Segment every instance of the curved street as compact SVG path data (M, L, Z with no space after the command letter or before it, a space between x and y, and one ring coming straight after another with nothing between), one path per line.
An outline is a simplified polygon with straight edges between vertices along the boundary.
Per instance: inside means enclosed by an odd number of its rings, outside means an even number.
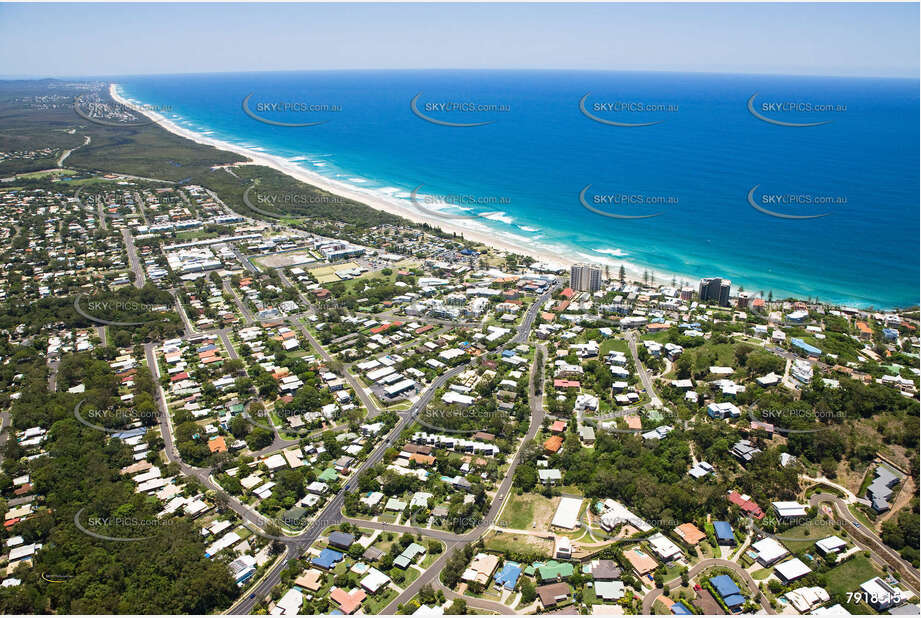
M688 574L689 579L692 579L707 569L715 567L721 567L729 569L745 581L749 589L750 598L758 600L763 610L768 614L776 613L761 593L756 583L749 573L736 563L721 559L706 559L698 563L689 569ZM645 595L643 599L643 614L648 615L653 614L652 610L654 603L665 590L661 588L656 588ZM671 590L681 584L681 578L679 577L665 583Z

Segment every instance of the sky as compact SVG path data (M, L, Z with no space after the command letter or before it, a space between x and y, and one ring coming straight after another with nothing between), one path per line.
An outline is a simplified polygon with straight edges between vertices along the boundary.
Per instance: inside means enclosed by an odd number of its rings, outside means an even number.
M248 4L238 3L164 4L72 4L0 4L0 77L71 77L190 73L342 69L424 69L453 68L628 70L906 77L919 76L919 3L718 4Z

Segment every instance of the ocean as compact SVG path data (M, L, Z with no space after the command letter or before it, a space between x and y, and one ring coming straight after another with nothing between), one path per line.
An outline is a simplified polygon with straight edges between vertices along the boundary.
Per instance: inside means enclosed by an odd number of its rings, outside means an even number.
M470 216L507 241L610 266L612 277L622 262L658 273L656 282L695 285L699 277L721 276L732 280L734 289L879 309L919 304L919 80L708 74L548 71L333 71L116 77L124 96L156 107L180 126L224 141L279 156L332 179L450 216ZM432 196L449 196L434 204Z

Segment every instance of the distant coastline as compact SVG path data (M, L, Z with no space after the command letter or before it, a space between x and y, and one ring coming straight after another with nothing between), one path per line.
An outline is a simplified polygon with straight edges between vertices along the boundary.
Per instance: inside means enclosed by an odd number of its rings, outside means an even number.
M397 190L388 184L393 193L352 183L349 174L360 175L364 167L345 167L342 181L312 170L299 163L307 157L292 158L265 152L262 143L251 139L243 145L227 141L238 139L234 133L225 131L223 139L210 136L213 127L199 121L194 129L187 128L158 112L143 108L141 111L169 132L197 143L238 154L250 160L237 165L263 165L307 184L416 223L424 223L494 249L529 256L545 264L567 270L571 264L583 262L593 263L608 269L609 277L616 278L622 266L629 281L642 282L647 272L658 285L683 282L693 287L702 276L717 276L732 280L734 294L742 287L749 292L772 289L775 299L815 299L828 305L883 309L918 305L910 302L898 303L879 298L868 288L856 293L859 298L850 299L827 297L807 281L800 285L804 290L815 289L817 296L779 286L766 285L750 280L736 268L722 269L716 260L703 272L687 273L676 269L647 266L642 258L643 251L627 246L624 253L619 245L572 246L567 242L532 242L528 237L508 232L499 222L508 223L501 212L492 217L460 220L427 215L422 211L413 207L407 199L408 189ZM123 104L144 105L151 102L140 98L131 99L119 91L119 84L111 83L108 90L113 99ZM679 257L675 265L679 268L692 262ZM539 231L519 224L519 228L527 232ZM852 295L839 286L842 295ZM528 225L542 227L540 221Z
M589 258L576 252L566 254L523 244L518 244L500 236L484 222L476 221L464 226L435 216L430 217L396 199L389 200L370 191L331 179L302 167L282 157L261 152L206 135L181 126L158 112L148 109L137 110L154 120L163 129L191 141L235 153L250 159L249 164L266 166L300 181L328 192L404 218L415 223L425 223L449 233L461 235L467 240L482 244L498 250L529 256L540 262L567 270L572 264L588 262L610 267L611 278L616 277L620 266L624 267L626 278L641 283L644 271L655 276L657 282L665 282L674 277L696 283L697 277L685 274L665 272L640 265L621 259L616 260L603 256ZM128 106L143 105L143 101L128 99L118 91L118 83L110 83L109 94L118 103Z

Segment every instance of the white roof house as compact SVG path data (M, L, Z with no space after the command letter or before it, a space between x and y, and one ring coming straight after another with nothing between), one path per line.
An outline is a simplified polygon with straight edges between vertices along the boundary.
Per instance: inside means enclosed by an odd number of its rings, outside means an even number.
M264 463L265 463L268 468L273 471L284 467L287 465L284 456L280 454L274 454L266 459Z
M471 405L475 402L475 398L471 396L461 394L451 390L443 395L441 399L445 403L450 405L453 404L457 404L463 406L467 406Z
M860 589L866 594L867 602L875 609L879 611L898 605L907 600L913 597L913 594L900 589L899 587L891 585L879 577L877 577L860 584Z
M578 518L582 503L582 499L578 498L563 497L560 502L550 525L568 529L574 529L579 526Z
M830 596L826 590L820 587L801 587L786 593L784 595L789 602L793 605L795 609L801 613L807 612L814 607L830 600Z
M790 582L805 576L811 572L810 568L798 558L794 558L775 567L775 572L783 582Z
M802 517L806 516L807 512L807 507L796 502L788 501L783 501L781 502L773 502L772 506L779 517L783 518Z
M757 558L758 562L765 566L772 564L789 553L785 547L775 539L771 538L766 538L752 544L752 548L757 554Z
M368 571L366 576L360 580L360 584L362 587L372 594L377 592L381 587L388 585L390 581L390 577L372 566Z
M822 554L835 553L842 550L846 547L846 542L837 536L830 536L816 542L816 546Z
M299 615L303 601L303 594L296 589L291 588L276 602L275 606L270 613L272 615Z
M655 553L664 561L670 561L681 557L682 553L679 547L663 534L659 532L647 539Z

